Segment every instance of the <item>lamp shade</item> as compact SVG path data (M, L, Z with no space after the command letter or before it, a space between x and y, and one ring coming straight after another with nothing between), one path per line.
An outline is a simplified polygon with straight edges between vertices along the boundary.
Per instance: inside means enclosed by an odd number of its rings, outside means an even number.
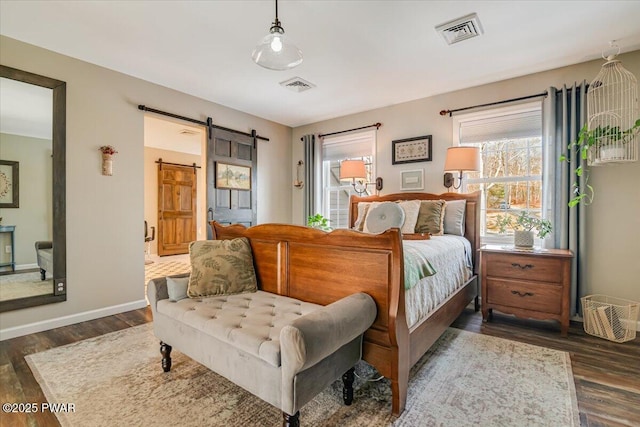
M301 50L294 45L290 43L284 34L284 30L280 27L275 26L271 28L270 33L261 40L252 53L252 58L256 64L268 69L281 71L293 68L303 62L303 56Z
M450 147L447 151L444 170L447 171L479 171L481 164L480 149L477 147Z
M340 180L351 179L366 179L366 167L364 161L360 160L343 160L340 166Z

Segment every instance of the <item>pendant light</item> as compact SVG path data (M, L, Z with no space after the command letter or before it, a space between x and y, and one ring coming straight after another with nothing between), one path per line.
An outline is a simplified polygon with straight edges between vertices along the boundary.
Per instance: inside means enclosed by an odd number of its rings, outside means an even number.
M291 69L303 62L303 56L301 50L294 45L290 43L284 35L284 31L278 18L278 2L275 0L275 21L273 22L268 35L261 40L252 53L252 58L255 63L265 68L273 70L286 70Z
M600 72L590 85L587 94L588 130L595 140L588 160L590 165L623 162L633 162L638 160L638 140L640 140L640 116L638 112L638 86L636 77L623 67L620 60L615 59L620 50L612 41L611 48L618 51L607 55L603 53L603 57L607 62L603 64Z

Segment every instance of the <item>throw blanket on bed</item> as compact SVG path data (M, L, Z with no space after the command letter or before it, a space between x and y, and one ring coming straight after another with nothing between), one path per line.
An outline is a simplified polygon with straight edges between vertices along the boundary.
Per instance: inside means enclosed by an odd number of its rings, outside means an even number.
M416 244L419 242L411 241L403 241L404 265L404 275L405 289L407 290L414 286L422 279L436 274L436 271L427 258L427 255L424 249L424 245Z
M471 247L469 242L465 238L447 235L427 240L403 240L404 266L405 289L408 290L417 284L421 279L435 275L438 272L431 262L435 261L447 263L459 259L470 269L472 265L471 260Z

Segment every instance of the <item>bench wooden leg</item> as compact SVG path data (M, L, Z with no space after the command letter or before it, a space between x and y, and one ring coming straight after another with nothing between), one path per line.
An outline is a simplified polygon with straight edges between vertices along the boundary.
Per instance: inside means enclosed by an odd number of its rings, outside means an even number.
M171 368L171 359L170 355L172 348L171 346L163 342L160 342L160 352L162 355L162 367L164 372L169 372Z
M40 269L41 282L42 280L43 282L46 278L46 271L44 269Z
M344 404L348 406L352 404L353 400L354 392L353 388L354 378L354 374L355 370L352 366L342 377L343 385L343 396Z
M283 412L283 427L299 427L300 423L299 422L299 415L300 415L299 411L295 413L297 414L292 415L286 414L288 413Z

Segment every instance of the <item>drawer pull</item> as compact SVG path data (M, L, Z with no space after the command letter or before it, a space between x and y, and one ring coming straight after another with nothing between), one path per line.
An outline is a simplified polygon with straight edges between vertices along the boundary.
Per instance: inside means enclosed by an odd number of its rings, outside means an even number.
M518 267L522 269L523 270L529 269L535 267L531 264L522 265L518 263L512 263L511 265L514 267Z
M522 292L514 290L512 290L511 293L515 295L519 295L520 297L533 296L534 294L530 292Z

